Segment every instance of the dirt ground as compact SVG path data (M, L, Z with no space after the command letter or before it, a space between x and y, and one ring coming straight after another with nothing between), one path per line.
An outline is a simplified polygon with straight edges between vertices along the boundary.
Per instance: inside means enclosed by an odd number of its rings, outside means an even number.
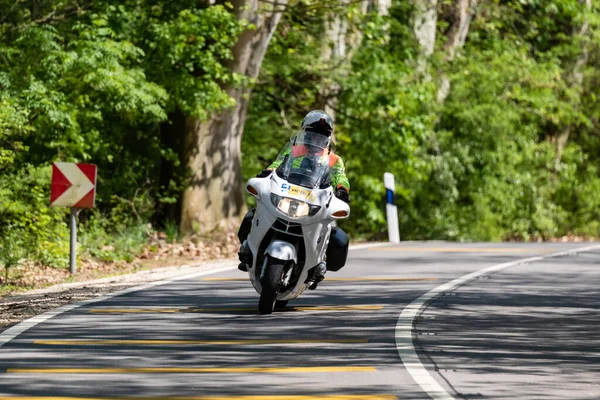
M165 238L159 236L131 263L117 262L109 263L91 259L79 260L76 274L71 276L68 270L32 265L22 265L9 270L8 285L4 276L0 277L0 332L13 325L26 319L63 305L101 296L130 287L192 273L227 266L235 266L239 247L239 243L234 232L229 232L215 240L186 240L181 243L166 243Z

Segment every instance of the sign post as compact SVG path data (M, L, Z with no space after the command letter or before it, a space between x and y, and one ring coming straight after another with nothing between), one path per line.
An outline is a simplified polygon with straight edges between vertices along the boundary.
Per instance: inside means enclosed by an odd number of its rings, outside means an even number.
M395 179L393 174L386 172L384 175L384 183L386 190L386 210L388 226L388 238L391 243L400 243L400 236L398 220L398 212L397 207L394 202L395 183Z
M69 261L70 271L71 275L76 273L76 261L77 247L76 249L77 243L77 209L73 207L70 211L70 225L69 223L70 229L70 256Z
M80 208L93 208L95 204L95 193L97 173L97 169L95 165L91 164L80 164L60 162L55 162L53 166L51 190L51 206L62 206L71 208L69 225L70 229L70 273L75 275L76 271L77 223L77 215Z

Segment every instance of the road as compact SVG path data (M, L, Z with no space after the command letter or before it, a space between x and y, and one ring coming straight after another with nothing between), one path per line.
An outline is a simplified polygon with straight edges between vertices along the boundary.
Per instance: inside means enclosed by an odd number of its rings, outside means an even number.
M287 309L265 317L256 313L257 296L244 274L234 269L162 283L86 304L5 332L0 354L0 400L47 397L77 399L140 398L225 400L396 399L458 398L529 399L600 399L600 246L582 252L565 254L594 244L460 244L440 242L409 243L352 250L347 267L336 273L330 272L320 287L289 303ZM517 261L537 257L524 263Z

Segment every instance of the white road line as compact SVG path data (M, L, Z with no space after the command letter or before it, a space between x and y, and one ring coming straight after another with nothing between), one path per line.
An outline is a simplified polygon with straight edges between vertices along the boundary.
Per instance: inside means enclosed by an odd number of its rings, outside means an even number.
M413 327L416 319L427 307L430 301L446 292L451 291L482 276L492 274L513 266L534 262L550 258L577 254L577 253L600 249L600 244L576 249L513 261L485 268L463 276L433 289L418 298L405 307L398 319L395 332L396 346L401 359L409 373L419 386L433 399L451 400L456 399L434 379L421 362L415 350L413 338Z
M0 333L0 347L1 347L21 334L39 324L61 314L83 306L102 301L118 296L158 286L181 280L190 279L202 276L236 269L235 265L216 269L188 274L142 285L133 287L105 295L101 297L90 299L76 303L65 305L26 320Z
M350 251L367 249L370 248L383 247L392 245L391 243L387 242L378 242L374 243L369 243L350 245L349 248Z

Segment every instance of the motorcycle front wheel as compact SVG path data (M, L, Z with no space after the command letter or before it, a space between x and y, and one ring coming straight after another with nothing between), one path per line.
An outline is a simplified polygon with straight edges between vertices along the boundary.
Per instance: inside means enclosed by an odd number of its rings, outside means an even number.
M260 314L271 314L275 308L276 298L279 292L285 265L285 261L272 258L269 257L267 262L266 269L261 282L262 289L261 291L258 307Z

